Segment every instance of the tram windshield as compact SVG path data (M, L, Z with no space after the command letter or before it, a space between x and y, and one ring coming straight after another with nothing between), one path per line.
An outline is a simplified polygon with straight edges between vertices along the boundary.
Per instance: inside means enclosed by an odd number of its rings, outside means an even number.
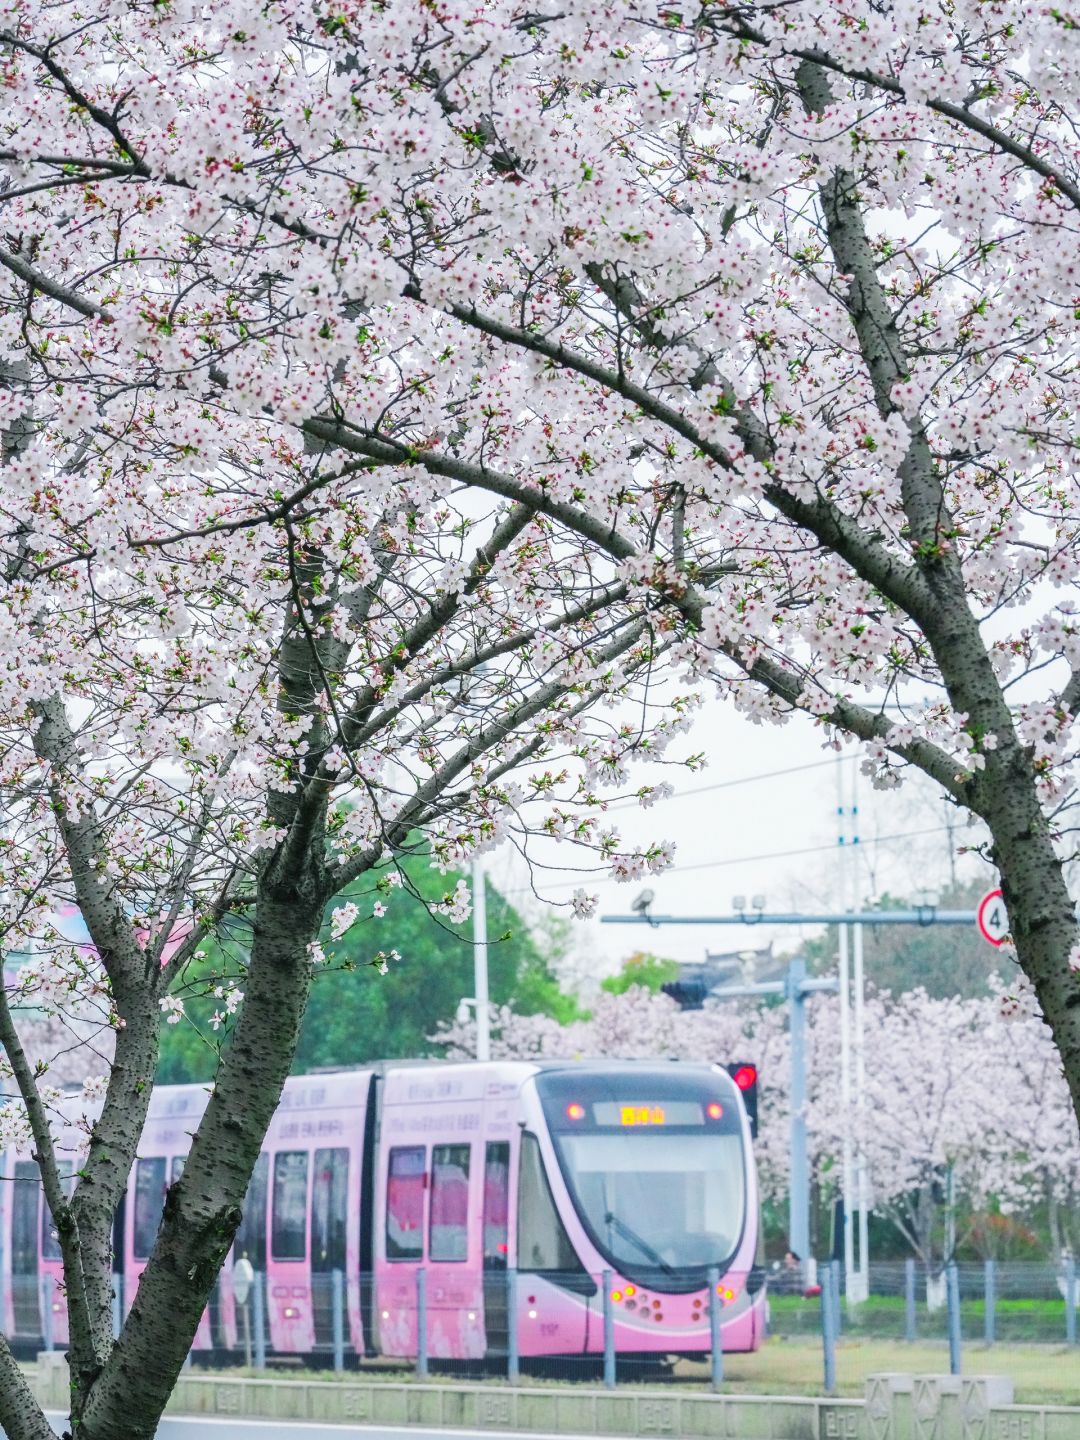
M729 1265L741 1239L746 1219L746 1162L737 1100L726 1078L704 1069L695 1073L632 1076L627 1073L555 1073L537 1078L563 1174L581 1220L597 1248L621 1274L659 1288L680 1289L703 1283L706 1267Z

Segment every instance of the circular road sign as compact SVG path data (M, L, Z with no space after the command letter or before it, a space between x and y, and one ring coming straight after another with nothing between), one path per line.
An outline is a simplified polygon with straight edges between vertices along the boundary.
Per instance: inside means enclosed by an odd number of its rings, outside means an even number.
M1001 889L997 887L984 895L978 905L976 922L979 932L986 941L997 948L1003 943L1009 932L1009 923Z

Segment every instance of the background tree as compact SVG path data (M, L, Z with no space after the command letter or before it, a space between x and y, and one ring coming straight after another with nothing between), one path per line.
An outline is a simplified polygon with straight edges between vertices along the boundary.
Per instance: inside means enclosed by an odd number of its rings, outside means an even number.
M660 993L663 985L677 979L680 967L677 962L646 952L634 952L624 961L620 970L615 975L607 977L601 982L601 990L611 994L622 994L634 987L639 987L655 994Z
M352 926L334 947L334 962L316 973L300 1029L293 1064L294 1074L319 1067L356 1065L368 1060L425 1056L431 1051L429 1036L440 1024L451 1020L462 997L474 989L474 958L471 921L458 926L431 912L443 893L461 878L455 871L443 878L431 871L426 856L404 860L399 869L408 878L387 917ZM489 986L493 1005L512 1005L518 1015L538 1013L565 1023L578 1017L577 1003L561 991L544 956L520 916L489 881L486 887L489 929ZM222 1003L211 993L221 975L229 970L228 958L208 943L206 961L188 981L183 1020L163 1030L157 1077L163 1084L212 1080L224 1033L212 1022ZM367 960L377 945L401 955L384 977L373 972ZM228 947L238 952L233 968L240 975L251 940L246 932Z

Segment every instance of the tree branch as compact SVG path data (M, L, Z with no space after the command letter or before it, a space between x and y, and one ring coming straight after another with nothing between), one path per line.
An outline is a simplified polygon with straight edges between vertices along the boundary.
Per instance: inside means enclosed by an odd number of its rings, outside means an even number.
M476 760L549 708L563 695L570 693L572 687L557 681L538 688L531 697L515 710L482 729L468 741L421 785L395 818L385 846L379 845L373 860L368 853L328 868L326 902L372 867L384 850L402 842L439 796ZM638 622L629 635L621 635L600 653L598 664L615 659L638 638L644 629L644 622Z
M530 506L586 538L617 561L632 558L640 553L629 539L581 509L551 500L534 486L515 477L430 450L409 450L398 442L372 439L345 426L335 431L340 446L389 459L395 453L432 471ZM899 757L912 762L943 785L955 799L970 804L963 782L957 779L958 764L944 751L924 740L909 746L898 746L886 740L892 725L869 709L847 701L839 703L827 718L841 729L848 729L859 738L881 740ZM802 683L796 675L773 662L760 660L747 669L734 650L723 650L751 679L758 680L786 703L819 717L800 700ZM688 582L682 596L666 595L663 599L700 629L709 597Z
M917 569L902 564L887 548L860 529L859 524L823 498L802 499L775 483L764 486L766 498L781 512L843 558L863 578L893 602L910 611L928 598L921 586ZM591 379L634 403L646 414L684 439L723 469L731 469L732 459L725 448L704 437L688 416L636 383L562 344L479 313L475 308L450 305L444 307L464 324L518 348L544 356L560 366ZM757 430L744 418L742 439L760 449ZM768 450L760 452L756 457L768 459ZM424 464L422 454L413 457Z
M45 1198L56 1228L62 1257L69 1318L73 1369L85 1373L96 1369L98 1358L95 1352L83 1270L80 1234L59 1173L49 1119L34 1074L12 1016L6 986L0 983L0 1043L8 1057L29 1121Z
M25 1373L12 1354L6 1338L0 1332L0 1427L7 1436L18 1436L22 1440L56 1440L56 1435L36 1400Z
M1018 160L1028 169L1053 183L1075 209L1080 210L1080 188L1059 168L1042 159L1029 145L1015 139L990 122L975 114L964 104L928 97L919 103L987 140L998 149ZM865 84L909 103L903 85L893 77L869 70L845 65L826 51L817 48L785 47L781 37L770 37L748 25L737 12L731 20L716 13L705 16L701 23L734 38L764 47L779 45L783 53L795 59L815 65L854 82Z

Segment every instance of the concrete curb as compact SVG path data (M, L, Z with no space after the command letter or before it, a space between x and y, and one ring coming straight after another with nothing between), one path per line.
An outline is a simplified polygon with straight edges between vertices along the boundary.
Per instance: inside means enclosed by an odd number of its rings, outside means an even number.
M288 1421L506 1431L545 1435L666 1437L708 1440L1080 1440L1080 1407L1013 1406L1011 1381L1001 1377L916 1376L895 1374L870 1376L863 1399L736 1395L629 1389L613 1391L578 1386L562 1388L460 1383L422 1384L352 1378L330 1382L275 1378L181 1377L168 1408L169 1414ZM68 1402L67 1367L61 1354L39 1356L35 1387L40 1402L51 1410L65 1410Z

